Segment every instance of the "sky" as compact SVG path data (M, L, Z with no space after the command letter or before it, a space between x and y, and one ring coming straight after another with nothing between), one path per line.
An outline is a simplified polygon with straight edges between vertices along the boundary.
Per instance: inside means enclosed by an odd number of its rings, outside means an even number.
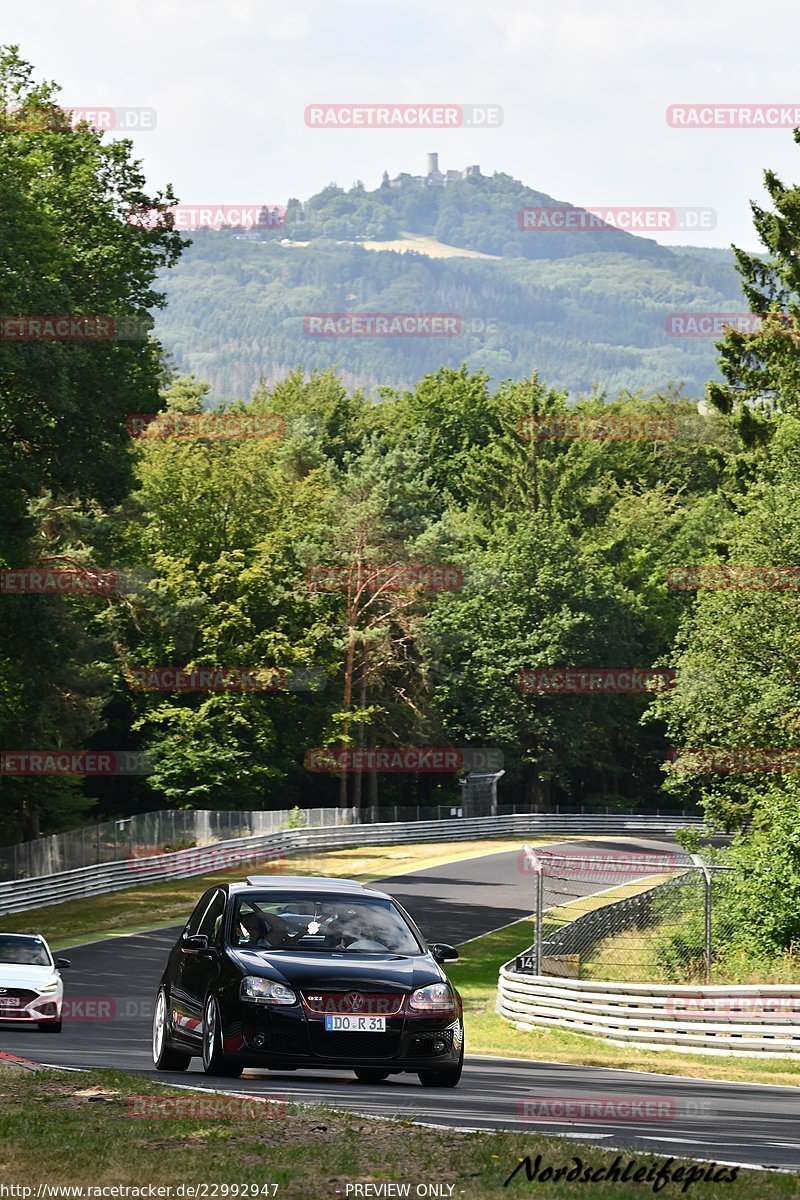
M800 107L800 9L795 0L774 0L762 9L740 0L706 0L702 6L682 0L603 0L563 0L547 5L538 0L296 0L295 8L265 0L114 0L39 0L30 6L0 0L0 42L17 43L38 76L59 82L65 106L156 109L155 127L132 135L152 190L170 182L184 204L283 204L290 195L303 199L329 184L378 186L383 171L421 173L427 152L438 151L441 168L479 164L483 173L505 172L561 201L583 206L711 208L713 228L657 233L661 243L757 248L748 204L768 202L761 180L770 167L788 184L800 177L800 149L788 128L674 128L667 123L667 108L677 104L779 104ZM492 105L502 107L502 122L490 128L310 128L304 119L307 105L368 104Z

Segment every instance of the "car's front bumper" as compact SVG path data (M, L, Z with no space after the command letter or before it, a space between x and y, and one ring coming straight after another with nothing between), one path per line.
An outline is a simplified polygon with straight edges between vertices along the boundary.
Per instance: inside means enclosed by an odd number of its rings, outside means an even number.
M400 1072L453 1067L460 1061L463 1051L463 1021L460 1013L421 1017L402 1015L387 1017L385 1032L343 1032L325 1030L325 1016L309 1013L299 1006L286 1010L242 1002L223 1022L223 1044L226 1054L250 1066L290 1066L332 1069L371 1067Z
M2 1004L2 997L0 997L0 1026L20 1025L50 1022L55 1022L61 1019L63 995L55 993L20 996L20 1004L17 1008Z

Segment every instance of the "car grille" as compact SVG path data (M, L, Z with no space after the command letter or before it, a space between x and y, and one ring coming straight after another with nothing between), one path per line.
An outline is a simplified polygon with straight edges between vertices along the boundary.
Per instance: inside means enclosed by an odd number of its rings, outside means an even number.
M37 997L39 993L35 991L22 989L10 988L6 988L0 996L0 1008L3 1001L14 998L19 998L22 1004L26 1004Z
M400 1035L399 1031L379 1033L330 1032L325 1030L322 1024L313 1023L309 1026L313 1054L322 1057L352 1059L377 1058L384 1059L394 1057L399 1047Z
M303 994L304 1003L310 1011L321 1014L365 1015L379 1015L390 1016L398 1014L402 1008L405 997L404 993L387 993L348 991L329 992L310 991Z

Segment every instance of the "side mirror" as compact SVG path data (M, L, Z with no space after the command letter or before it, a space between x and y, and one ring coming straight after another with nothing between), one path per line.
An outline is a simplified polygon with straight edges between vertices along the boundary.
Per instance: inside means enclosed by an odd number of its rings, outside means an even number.
M55 963L55 967L59 970L72 967L71 960L61 957L56 957L54 961Z
M440 964L450 961L455 961L459 959L458 951L451 945L444 943L435 943L430 946L431 953L435 961Z
M201 934L196 935L184 935L181 940L181 948L191 952L197 952L209 949L209 939L207 935Z

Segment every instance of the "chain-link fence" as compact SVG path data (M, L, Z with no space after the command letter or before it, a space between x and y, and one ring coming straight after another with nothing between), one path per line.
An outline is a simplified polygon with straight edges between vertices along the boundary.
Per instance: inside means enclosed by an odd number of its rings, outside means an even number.
M521 858L522 868L532 876L535 935L532 946L516 959L519 970L540 975L559 975L567 978L624 981L707 983L711 977L716 952L727 934L724 914L720 907L727 867L704 862L700 856L677 852L626 852L614 849L604 854L576 851L568 855L544 852L526 847Z
M354 809L319 808L302 810L250 811L220 810L162 810L104 822L0 849L0 880L35 877L95 865L208 845L241 837L249 837L307 825L347 825L364 818Z

